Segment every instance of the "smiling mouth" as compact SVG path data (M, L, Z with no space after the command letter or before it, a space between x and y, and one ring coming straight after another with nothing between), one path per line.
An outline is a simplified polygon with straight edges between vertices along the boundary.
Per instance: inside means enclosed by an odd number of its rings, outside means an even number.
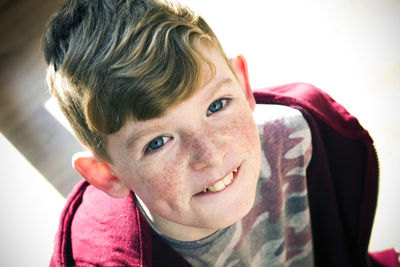
M236 168L232 171L222 179L215 183L210 186L202 191L203 192L217 192L222 190L232 182L234 178L234 175L237 173L238 169Z

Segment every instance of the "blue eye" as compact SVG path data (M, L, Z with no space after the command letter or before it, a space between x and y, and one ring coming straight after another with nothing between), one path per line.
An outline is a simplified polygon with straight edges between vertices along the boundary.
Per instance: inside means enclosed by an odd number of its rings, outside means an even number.
M208 115L209 115L216 112L220 111L226 104L227 103L227 99L219 99L215 101L208 107L207 114Z
M146 152L148 152L152 151L157 150L163 147L165 143L169 140L169 137L161 136L152 140L148 145L146 149Z

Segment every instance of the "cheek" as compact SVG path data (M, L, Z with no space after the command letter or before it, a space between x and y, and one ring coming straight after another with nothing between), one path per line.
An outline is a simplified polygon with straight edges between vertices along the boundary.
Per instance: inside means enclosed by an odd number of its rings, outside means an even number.
M236 143L246 150L246 151L251 152L255 149L259 150L260 144L258 132L254 121L251 115L244 112L242 113L238 113L225 128L224 131L229 132L231 136L232 136Z
M177 156L174 161L173 159L166 164L162 164L156 165L154 163L150 164L143 165L140 169L140 176L144 178L142 181L145 190L151 199L156 199L175 200L182 196L184 192L184 174L182 165L182 161Z

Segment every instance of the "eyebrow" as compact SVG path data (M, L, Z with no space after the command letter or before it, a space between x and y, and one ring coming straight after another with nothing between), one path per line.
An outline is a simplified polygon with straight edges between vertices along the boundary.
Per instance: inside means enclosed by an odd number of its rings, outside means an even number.
M209 87L208 89L209 93L206 95L205 100L208 100L214 97L214 96L219 90L224 85L229 84L233 82L231 78L226 78L218 81L214 84L209 84L204 87L205 88Z
M161 130L162 128L162 127L158 125L159 126L153 126L148 129L141 130L137 132L135 132L129 135L129 136L127 139L125 147L128 149L133 146L136 142L144 137L152 134Z
M126 149L128 149L133 146L136 142L146 136L162 130L163 126L158 124L147 129L142 130L132 133L129 135L125 144ZM213 97L223 85L228 84L233 82L231 78L225 78L213 84L212 83L205 86L204 89L208 87L209 93L205 96L205 101L207 101Z

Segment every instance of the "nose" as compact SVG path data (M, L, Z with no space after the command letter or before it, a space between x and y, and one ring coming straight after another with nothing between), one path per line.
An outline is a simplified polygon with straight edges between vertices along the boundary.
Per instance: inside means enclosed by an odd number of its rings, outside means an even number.
M185 144L190 154L190 164L193 169L197 170L201 170L213 166L217 166L223 162L226 155L227 148L226 143L223 136L219 135L216 131L204 130L202 131L198 131L190 136L187 143Z

